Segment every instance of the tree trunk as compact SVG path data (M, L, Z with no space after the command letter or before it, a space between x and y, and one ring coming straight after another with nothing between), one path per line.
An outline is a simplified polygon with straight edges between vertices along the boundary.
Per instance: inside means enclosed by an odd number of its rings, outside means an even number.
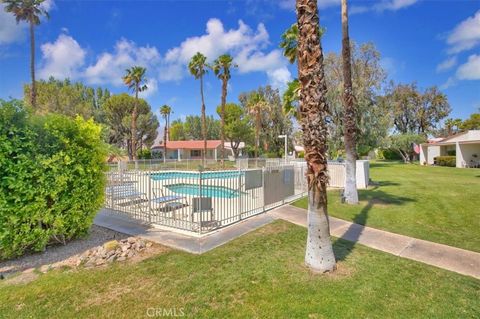
M206 167L206 163L207 145L207 139L206 116L205 111L206 113L205 107L203 89L203 76L201 76L200 79L201 100L202 104L201 111L202 129L202 133L204 142L204 146L202 154L202 163L203 167Z
M32 82L30 96L30 101L33 109L36 111L36 92L35 71L35 40L34 29L34 25L33 21L30 21L30 43L31 47L30 48L31 52L30 61L30 66L31 78Z
M167 146L167 126L168 124L167 117L165 117L165 121L164 136L164 153L163 155L164 163L166 162Z
M139 89L138 84L137 84L135 92L135 102L132 114L131 127L131 142L132 154L133 160L137 160L136 138L137 125L138 107L138 93Z
M223 170L225 168L224 157L225 129L225 108L227 92L227 88L228 80L224 77L222 80L222 86L221 107L221 165Z
M260 111L257 107L255 114L255 120L256 124L255 125L255 158L258 158L258 152L260 141L260 124L261 126L260 119Z
M358 204L358 194L356 182L356 161L357 157L356 150L356 109L354 103L353 87L352 83L351 66L351 55L348 25L348 13L347 0L341 0L342 24L342 50L343 70L344 90L343 94L344 110L344 139L346 154L346 179L344 192L345 202L349 204Z
M319 37L319 23L317 5L317 0L296 0L297 22L299 31L298 44L298 57L299 79L301 89L299 102L300 106L299 110L305 151L305 158L307 162L307 178L309 199L308 208L308 234L305 261L306 265L315 272L326 272L335 270L336 264L330 237L328 220L326 188L328 183L327 166L327 137L326 116L328 112L328 106L326 102L326 96L327 90L325 82L323 66L323 55Z

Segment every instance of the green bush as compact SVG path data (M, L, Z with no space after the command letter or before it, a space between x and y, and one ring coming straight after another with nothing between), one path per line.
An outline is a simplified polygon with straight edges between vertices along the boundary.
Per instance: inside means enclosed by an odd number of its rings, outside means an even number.
M455 156L456 154L456 150L448 150L447 153L448 156Z
M304 158L305 154L305 152L304 151L300 151L299 153L298 151L298 158Z
M454 156L439 156L434 158L434 162L437 163L435 164L441 166L456 167L456 157Z
M141 159L152 159L152 154L150 149L143 149L138 152L138 158Z
M51 242L65 242L75 237L86 234L103 202L104 186L104 176L106 152L101 137L101 128L91 120L87 122L81 118L71 119L61 115L33 116L26 113L18 103L2 102L0 108L0 259L18 256L28 251L42 251Z
M382 160L401 160L402 158L398 151L393 149L378 149L377 152L377 159Z

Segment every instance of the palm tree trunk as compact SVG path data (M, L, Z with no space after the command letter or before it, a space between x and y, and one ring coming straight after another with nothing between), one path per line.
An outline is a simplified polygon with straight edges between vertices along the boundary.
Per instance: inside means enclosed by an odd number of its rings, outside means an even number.
M328 106L326 102L326 96L327 90L325 82L323 66L323 54L318 34L319 26L317 0L296 0L297 22L299 30L298 45L298 57L299 79L301 89L300 96L300 115L305 151L305 158L307 162L308 202L308 233L305 262L310 269L316 272L326 272L335 270L336 264L330 237L327 207L327 199L326 190L328 181L327 168L327 130L325 118L328 113Z
M35 71L35 40L34 29L34 25L33 21L30 21L30 49L31 53L30 60L30 66L31 78L32 82L30 96L30 101L33 109L36 110L36 92Z
M342 50L344 90L343 94L344 110L344 139L346 154L346 178L344 194L345 202L349 204L358 204L358 193L356 183L356 161L357 157L356 150L356 111L354 103L353 87L352 83L351 66L351 55L348 25L348 13L347 0L341 0L342 24Z
M131 140L132 156L133 160L137 160L136 139L137 124L138 106L138 95L139 89L138 84L135 91L135 102L132 114L131 127Z
M168 122L167 117L165 117L165 121L164 136L164 153L163 155L164 163L166 162L167 146L167 130Z
M227 92L227 79L223 77L222 82L222 87L221 108L221 164L223 170L225 168L224 157L225 129L225 108Z
M202 106L201 109L202 131L203 138L204 142L204 145L202 157L202 164L204 168L206 165L207 142L207 137L206 130L207 132L206 125L206 116L205 111L206 113L205 107L203 89L203 76L200 77L200 81L201 87L200 85L201 97Z
M255 131L255 158L258 159L258 153L260 141L260 112L258 108L256 111L255 118L256 118Z

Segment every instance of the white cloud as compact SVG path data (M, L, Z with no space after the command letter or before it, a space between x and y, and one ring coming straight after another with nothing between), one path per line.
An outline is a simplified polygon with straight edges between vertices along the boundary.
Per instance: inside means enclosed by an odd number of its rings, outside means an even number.
M84 75L88 83L93 84L111 84L117 86L123 85L122 78L126 69L135 65L146 67L147 71L155 69L160 61L160 55L157 49L154 47L147 46L143 47L138 46L133 42L125 39L121 39L116 43L113 54L106 52L100 55L95 63L86 68Z
M437 73L442 72L449 70L455 66L457 65L457 58L456 56L452 56L443 61L438 65L436 69Z
M419 1L417 0L389 0L387 1L383 1L375 5L374 6L375 10L380 11L389 10L394 11L408 7Z
M0 45L8 44L23 41L25 38L25 32L28 27L28 24L22 21L17 24L16 20L13 14L5 11L5 4L0 3ZM53 0L47 0L41 4L41 7L48 12L55 8L55 4Z
M10 13L4 11L5 4L0 3L0 45L5 44L13 43L15 42L19 42L23 40L25 35L25 31L27 24L22 22L17 24L14 16Z
M449 77L445 83L441 85L440 84L440 89L444 90L449 88L457 84L458 80L454 77Z
M467 50L471 49L480 44L480 10L475 13L475 15L468 18L457 25L454 29L449 35L447 39L447 43L450 47L448 50L449 53L453 54L461 52Z
M86 52L78 43L77 41L70 36L61 33L55 42L51 43L47 42L41 46L42 56L42 63L39 72L39 77L45 79L51 76L61 79L66 78L74 79L80 77L80 68L84 65Z
M288 82L292 80L292 77L290 72L287 67L283 67L281 68L275 69L272 71L267 71L267 75L272 86L281 90L285 90Z
M140 92L139 95L142 98L146 99L154 94L158 91L158 83L156 79L152 78L151 79L147 79L147 90Z
M206 29L206 33L200 36L191 37L186 39L178 46L167 51L161 66L159 77L161 81L179 81L188 74L186 67L192 56L198 52L200 52L209 58L210 61L222 54L227 53L232 55L240 73L259 72L265 72L272 84L278 85L278 81L282 79L291 78L285 73L291 74L286 67L288 62L282 55L280 50L276 49L269 52L264 52L269 43L269 35L264 25L260 23L255 31L240 20L236 29L225 30L221 21L217 19L211 19L207 22Z
M474 54L470 56L469 55L468 61L464 64L459 67L456 72L456 77L461 80L480 80L480 55Z
M382 0L370 6L357 6L355 5L351 7L350 12L351 14L355 14L364 13L370 11L382 12L387 11L395 11L406 8L413 5L420 0Z

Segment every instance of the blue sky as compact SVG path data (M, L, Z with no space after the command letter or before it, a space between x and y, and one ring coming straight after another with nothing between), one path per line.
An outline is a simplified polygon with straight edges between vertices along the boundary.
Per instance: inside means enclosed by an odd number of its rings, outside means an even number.
M233 72L228 100L235 101L240 93L268 83L280 88L296 74L295 67L288 64L281 54L278 45L282 32L296 20L292 0L180 1L70 1L48 0L46 4L52 17L37 29L37 75L46 79L50 75L60 78L68 77L92 86L108 87L115 93L126 92L120 78L126 67L136 64L148 67L149 89L144 96L156 111L165 102L174 108L174 118L200 113L199 83L186 71L187 60L199 50L212 59L227 52L234 56L239 68ZM397 0L373 1L351 1L350 37L358 43L372 41L382 54L382 63L392 80L402 83L416 81L422 89L436 84L447 94L453 109L451 117L465 118L480 108L480 0L455 1ZM26 25L18 24L1 7L0 14L0 98L22 97L22 84L29 81L29 45ZM319 0L320 18L327 31L323 39L323 46L326 52L340 50L341 38L339 0ZM206 77L206 97L207 113L213 114L220 100L220 82L211 74Z

